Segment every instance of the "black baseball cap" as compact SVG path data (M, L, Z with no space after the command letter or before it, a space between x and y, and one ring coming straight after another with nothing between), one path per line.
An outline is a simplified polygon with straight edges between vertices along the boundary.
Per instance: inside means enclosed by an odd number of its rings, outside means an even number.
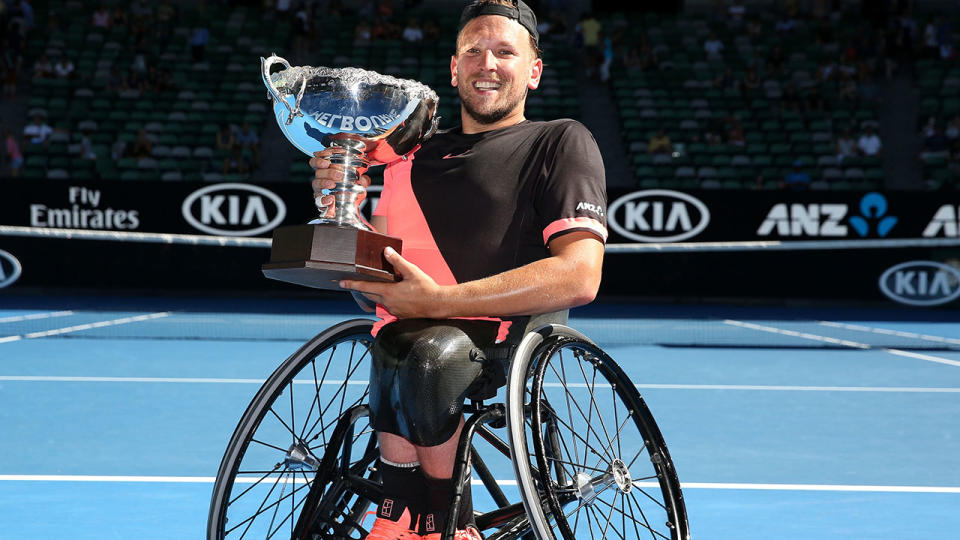
M536 17L532 9L521 0L513 0L513 6L502 5L483 0L475 0L463 9L458 28L458 33L465 27L468 22L477 17L485 15L500 15L518 21L530 34L539 48L539 37Z

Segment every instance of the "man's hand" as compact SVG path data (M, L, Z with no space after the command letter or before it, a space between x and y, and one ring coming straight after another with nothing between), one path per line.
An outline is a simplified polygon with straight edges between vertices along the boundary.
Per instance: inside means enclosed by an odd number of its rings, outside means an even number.
M337 183L342 182L344 177L344 166L331 163L330 157L343 152L343 149L329 148L319 152L315 152L314 157L309 160L309 164L314 170L314 177L312 181L312 186L317 206L325 209L321 217L331 218L335 217L335 196L324 193L324 190L331 190L335 188ZM371 180L369 176L363 174L356 182L364 188L370 187ZM359 195L356 201L358 205L362 202L366 194Z
M417 266L405 259L392 248L388 247L383 251L386 258L403 278L400 282L386 283L352 280L344 280L340 282L340 287L362 293L365 297L382 305L392 314L399 318L442 318L446 316L442 311L444 304L442 299L443 288Z

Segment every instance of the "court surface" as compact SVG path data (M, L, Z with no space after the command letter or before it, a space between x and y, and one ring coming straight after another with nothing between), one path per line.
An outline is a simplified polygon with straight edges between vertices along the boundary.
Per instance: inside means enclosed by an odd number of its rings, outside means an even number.
M570 324L592 337L621 364L639 388L662 428L683 484L694 539L948 538L960 530L960 322L954 311L790 309L620 305L595 305L572 312ZM202 539L213 478L236 422L263 379L307 338L332 324L363 315L345 302L292 300L280 302L221 299L94 299L75 297L0 297L0 539ZM512 482L508 463L495 467L496 477ZM678 335L700 335L686 346Z

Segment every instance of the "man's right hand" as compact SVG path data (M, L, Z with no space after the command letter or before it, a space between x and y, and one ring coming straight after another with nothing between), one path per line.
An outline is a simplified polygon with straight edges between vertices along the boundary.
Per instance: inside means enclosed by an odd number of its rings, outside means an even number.
M328 194L330 190L334 189L337 183L342 182L344 174L344 166L331 163L330 158L335 155L344 151L340 149L329 148L322 151L314 153L314 157L309 160L309 164L314 170L314 177L312 181L312 186L318 207L326 208L321 217L331 218L335 217L335 196ZM356 183L365 188L370 186L371 180L369 176L363 174ZM359 196L356 201L359 206L365 197L365 193Z

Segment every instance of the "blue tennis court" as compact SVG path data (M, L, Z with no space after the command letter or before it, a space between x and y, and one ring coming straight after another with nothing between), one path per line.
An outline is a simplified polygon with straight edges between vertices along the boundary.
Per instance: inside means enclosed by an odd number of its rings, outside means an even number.
M833 310L595 304L572 312L570 324L592 338L617 360L640 389L663 431L683 486L694 539L920 538L947 537L960 528L960 323L954 313L914 310ZM348 303L332 301L204 299L94 299L75 297L9 297L0 300L0 538L122 538L161 539L202 538L214 477L227 442L247 403L274 368L314 333L360 313ZM512 474L506 462L494 472L511 489Z

